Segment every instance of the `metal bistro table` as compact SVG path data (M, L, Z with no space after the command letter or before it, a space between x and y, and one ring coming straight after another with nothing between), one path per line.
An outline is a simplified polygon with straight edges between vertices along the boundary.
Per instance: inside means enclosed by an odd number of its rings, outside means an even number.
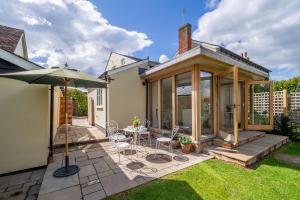
M135 128L131 126L127 126L129 127L123 129L124 132L129 134L133 135L133 142L136 150L137 150L136 146L137 148L138 136L139 138L139 145L140 143L140 133L147 131L147 128L145 128L139 127Z

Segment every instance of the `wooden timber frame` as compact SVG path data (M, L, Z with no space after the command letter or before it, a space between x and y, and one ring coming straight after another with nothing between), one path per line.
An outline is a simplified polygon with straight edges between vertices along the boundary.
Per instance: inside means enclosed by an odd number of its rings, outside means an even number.
M230 74L232 75L233 87L233 126L234 144L238 144L239 132L239 121L238 116L239 108L238 110L239 98L239 83L241 83L241 128L248 130L268 130L272 128L273 121L273 117L270 117L270 125L248 125L248 92L250 84L270 84L270 92L272 92L272 81L264 81L265 77L260 77L260 81L253 81L251 77L253 74L242 69L237 66L228 67L218 71L212 68L198 64L194 64L181 68L177 68L171 71L169 69L167 72L163 70L160 72L146 78L149 84L148 87L151 87L152 83L157 81L158 88L157 92L158 103L157 101L158 123L158 128L151 128L155 131L160 132L161 130L162 111L161 98L161 80L167 78L172 78L172 125L174 128L177 124L176 101L176 75L188 72L191 72L192 78L192 103L191 101L192 109L192 133L191 138L195 141L201 141L201 90L200 72L203 71L212 73L212 100L213 104L212 109L212 135L217 136L219 135L220 125L220 118L219 120L220 112L220 78ZM148 103L147 107L148 111L147 119L151 120L151 88L148 89ZM270 105L270 116L272 116L273 111L273 107ZM273 102L273 96L270 94L270 102ZM244 74L240 76L242 72Z

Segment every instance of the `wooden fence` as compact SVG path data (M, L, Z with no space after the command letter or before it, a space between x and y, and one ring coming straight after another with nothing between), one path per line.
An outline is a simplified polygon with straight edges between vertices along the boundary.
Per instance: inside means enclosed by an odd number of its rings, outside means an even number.
M293 111L300 111L300 92L293 92L289 94L288 94L287 90L284 90L280 91L274 91L273 94L273 113L274 115L279 114L286 112ZM253 96L253 107L256 112L261 113L265 112L268 110L269 106L269 93L267 92L262 92L260 93L254 93Z

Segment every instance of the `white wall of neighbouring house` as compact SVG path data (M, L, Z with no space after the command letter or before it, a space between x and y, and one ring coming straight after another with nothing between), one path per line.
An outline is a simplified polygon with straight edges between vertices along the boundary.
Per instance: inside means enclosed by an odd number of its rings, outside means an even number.
M30 85L20 81L4 78L0 78L0 134L1 138L0 143L0 174L26 169L46 165L47 161L49 140L49 135L50 95L48 86L40 85Z
M135 62L137 61L133 59L126 56L122 55L112 52L109 59L106 67L106 71L107 71L117 68L134 63Z
M138 71L140 67L146 67L148 63L145 63L145 66L141 66L125 70L111 75L112 79L113 79L109 85L108 96L108 101L109 120L115 120L118 124L120 128L124 128L131 124L131 119L135 116L137 116L144 121L146 113L146 89L143 84L143 80L141 80Z
M91 98L93 99L94 117L94 122L96 126L100 126L100 127L105 129L106 127L106 93L106 89L103 88L102 91L102 106L97 106L97 89L92 88L94 89L88 89L88 102L90 97Z

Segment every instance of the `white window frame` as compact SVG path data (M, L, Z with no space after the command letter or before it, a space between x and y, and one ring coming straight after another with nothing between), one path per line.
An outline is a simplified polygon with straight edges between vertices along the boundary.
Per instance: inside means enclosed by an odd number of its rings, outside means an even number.
M102 88L97 88L96 101L96 106L99 107L103 107L103 94L102 96L103 93Z

